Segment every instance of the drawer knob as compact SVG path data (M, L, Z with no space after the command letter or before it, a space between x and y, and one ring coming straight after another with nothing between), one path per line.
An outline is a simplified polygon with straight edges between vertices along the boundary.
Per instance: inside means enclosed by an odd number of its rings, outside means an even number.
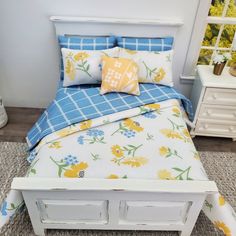
M209 115L210 116L212 112L209 110L207 110L207 115Z
M215 94L212 95L213 99L217 99L217 95Z
M205 124L203 125L204 129L207 129L209 127L207 126L209 125Z
M230 131L234 131L234 127L230 127L229 130Z

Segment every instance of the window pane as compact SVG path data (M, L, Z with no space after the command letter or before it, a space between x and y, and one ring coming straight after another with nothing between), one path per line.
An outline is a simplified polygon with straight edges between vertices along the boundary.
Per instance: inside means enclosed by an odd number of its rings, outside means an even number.
M219 47L223 47L230 48L233 40L236 28L236 25L225 25L221 37L219 44Z
M236 51L235 51L231 53L232 58L233 59L228 62L228 66L229 66L234 63L236 63Z
M209 16L222 16L223 10L224 10L225 0L212 0L211 6L209 12Z
M201 49L198 61L198 63L196 64L207 65L210 63L211 57L213 53L213 50L211 50Z
M236 17L236 0L230 0L230 2L226 15L228 17Z
M215 45L219 31L220 27L220 25L214 24L208 24L206 30L204 38L202 44L202 46L215 46Z

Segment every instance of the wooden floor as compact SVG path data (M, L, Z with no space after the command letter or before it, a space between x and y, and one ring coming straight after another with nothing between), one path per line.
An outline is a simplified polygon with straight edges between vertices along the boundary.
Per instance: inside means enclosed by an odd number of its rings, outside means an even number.
M0 129L0 141L25 142L25 137L27 133L33 125L43 111L43 109L25 108L14 108L10 107L6 109L9 119L8 125ZM236 152L236 142L233 142L232 139L220 138L207 137L203 137L197 136L193 140L198 151L213 151L232 152Z

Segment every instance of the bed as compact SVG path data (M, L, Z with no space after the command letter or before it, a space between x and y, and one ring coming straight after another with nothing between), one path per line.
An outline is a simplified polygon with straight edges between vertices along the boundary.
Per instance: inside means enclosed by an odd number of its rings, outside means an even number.
M31 165L25 178L15 178L12 184L12 189L1 208L0 226L7 222L12 215L25 203L36 235L45 235L45 229L90 229L121 230L162 230L179 231L182 236L190 235L199 214L201 208L217 227L223 230L226 235L235 235L235 212L218 192L216 184L208 179L190 136L186 125L187 115L191 117L191 104L183 95L168 87L149 84L140 85L141 93L138 97L122 94L108 94L101 98L98 86L82 86L67 88L59 86L55 100L51 104L33 128L28 143L33 148L28 159ZM79 29L74 26L87 24L85 35L91 32L91 26L101 23L104 27L98 26L93 29L93 34L108 33L112 27L112 32L118 34L124 31L130 34L130 25L135 28L134 35L145 28L150 37L154 26L159 26L158 30L160 34L176 36L178 28L182 25L181 21L133 21L109 19L97 19L62 17L51 17L56 24L57 34L78 34ZM53 121L57 123L62 119L64 123L68 122L68 108L73 106L77 113L66 126L52 125ZM110 107L105 109L105 105ZM100 107L103 102L104 106Z

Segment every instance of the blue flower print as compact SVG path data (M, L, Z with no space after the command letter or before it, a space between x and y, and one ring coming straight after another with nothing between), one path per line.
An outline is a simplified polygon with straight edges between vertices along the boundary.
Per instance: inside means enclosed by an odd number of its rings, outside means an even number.
M68 156L64 158L65 164L70 165L74 165L78 163L77 157L70 155L68 155Z
M82 145L84 144L84 136L79 136L77 140L78 143Z
M103 134L105 133L101 130L95 129L92 129L88 130L86 134L91 137L96 137L105 135Z
M154 113L155 112L146 112L148 113L144 113L143 116L147 118L154 119L157 117Z
M122 133L128 138L135 137L135 133L136 134L133 130L127 130Z
M31 163L32 163L35 158L37 154L35 149L31 151L28 158L27 159L28 162Z
M7 208L7 203L5 200L2 204L1 208L1 212L2 216L6 216L7 214L7 210L6 212Z

